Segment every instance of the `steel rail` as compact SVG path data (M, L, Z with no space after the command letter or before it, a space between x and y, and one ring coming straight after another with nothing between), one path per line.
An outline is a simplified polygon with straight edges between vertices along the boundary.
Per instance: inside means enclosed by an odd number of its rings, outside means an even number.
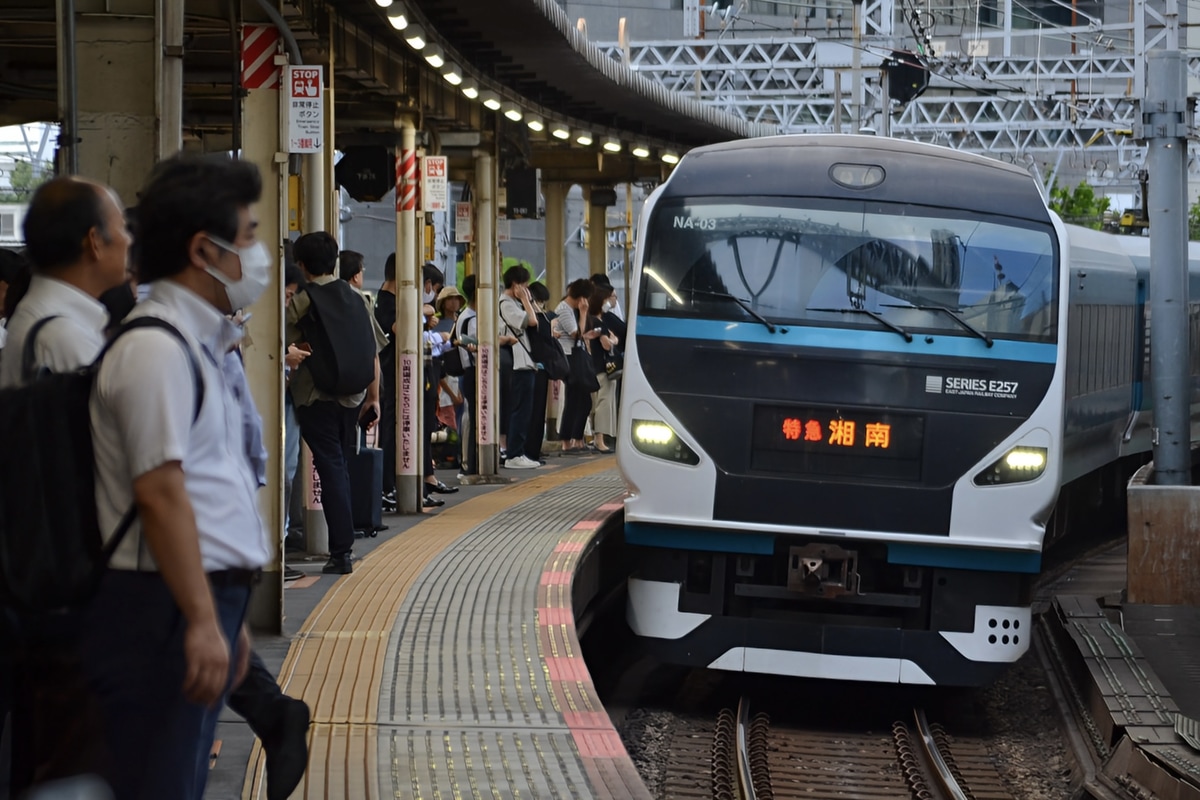
M741 797L745 800L756 800L757 796L752 776L748 749L748 729L750 725L749 699L743 695L739 701L737 716L736 739L736 746L738 773L738 781Z
M934 775L940 784L946 795L954 800L971 800L970 796L962 788L954 776L942 755L935 740L923 708L914 708L914 715L918 734L928 763L934 770Z

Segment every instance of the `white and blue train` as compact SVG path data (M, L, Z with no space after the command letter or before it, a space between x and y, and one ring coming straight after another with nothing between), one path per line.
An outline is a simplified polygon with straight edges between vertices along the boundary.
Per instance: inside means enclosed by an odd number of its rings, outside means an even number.
M627 488L625 535L635 566L628 582L627 620L661 660L725 670L865 681L971 686L987 683L1028 650L1031 637L1031 592L1046 544L1084 512L1119 514L1127 477L1149 457L1148 241L1065 225L1048 209L1032 176L1015 166L934 146L873 137L814 135L734 142L692 150L645 204L640 226L621 402L622 438L618 460ZM1191 375L1197 376L1200 267L1192 250Z

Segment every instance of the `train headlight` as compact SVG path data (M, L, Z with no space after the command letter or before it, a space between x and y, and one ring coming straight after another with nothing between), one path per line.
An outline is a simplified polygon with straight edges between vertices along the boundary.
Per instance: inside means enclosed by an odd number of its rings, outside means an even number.
M633 446L640 452L649 456L688 465L694 465L699 463L698 455L679 437L669 425L660 421L639 420L635 419L632 424L631 431Z
M1048 449L1039 447L1019 446L1012 449L982 472L975 476L974 484L982 486L1008 484L1031 481L1042 475L1047 465Z

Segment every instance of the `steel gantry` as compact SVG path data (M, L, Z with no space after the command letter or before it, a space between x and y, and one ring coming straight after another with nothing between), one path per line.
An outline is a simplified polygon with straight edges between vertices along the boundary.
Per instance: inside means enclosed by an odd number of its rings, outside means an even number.
M742 36L735 25L701 39L602 44L604 51L675 92L686 93L747 120L778 125L782 133L848 131L866 127L901 138L941 144L1026 165L1069 182L1082 180L1116 189L1135 186L1137 172L1144 164L1145 148L1130 138L1144 91L1144 54L1163 44L1169 12L1155 2L1103 3L1104 18L1079 12L1080 25L1014 28L1013 21L1029 26L1038 16L1019 0L1005 0L999 8L993 3L928 6L909 0L878 0L862 5L858 32L817 19L789 20L791 29L769 35ZM929 87L924 93L904 105L889 99L880 66L897 51L929 66ZM1200 76L1200 58L1189 61L1189 75ZM990 4L993 16L980 24Z

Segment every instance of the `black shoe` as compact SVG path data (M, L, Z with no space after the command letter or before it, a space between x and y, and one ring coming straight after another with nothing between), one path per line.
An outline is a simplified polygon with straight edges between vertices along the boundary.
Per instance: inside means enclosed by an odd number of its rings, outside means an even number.
M307 731L310 720L310 710L303 701L285 697L286 705L281 715L281 719L273 735L263 740L263 748L266 755L266 800L287 800L302 778L308 763Z
M289 534L285 538L284 545L285 552L303 552L305 548L303 537L295 534Z
M397 510L397 503L395 490L390 491L382 494L381 505L381 509L383 513L395 513Z
M427 484L428 491L443 494L452 494L459 491L459 487L450 487L439 480L436 484Z
M426 495L423 500L423 508L433 508L440 507L445 505L445 501L435 498L430 495Z
M285 582L302 578L305 576L305 573L295 568L285 564L283 571L283 578Z
M338 556L331 556L327 562L322 568L322 572L326 574L349 574L353 572L352 563L350 554Z

